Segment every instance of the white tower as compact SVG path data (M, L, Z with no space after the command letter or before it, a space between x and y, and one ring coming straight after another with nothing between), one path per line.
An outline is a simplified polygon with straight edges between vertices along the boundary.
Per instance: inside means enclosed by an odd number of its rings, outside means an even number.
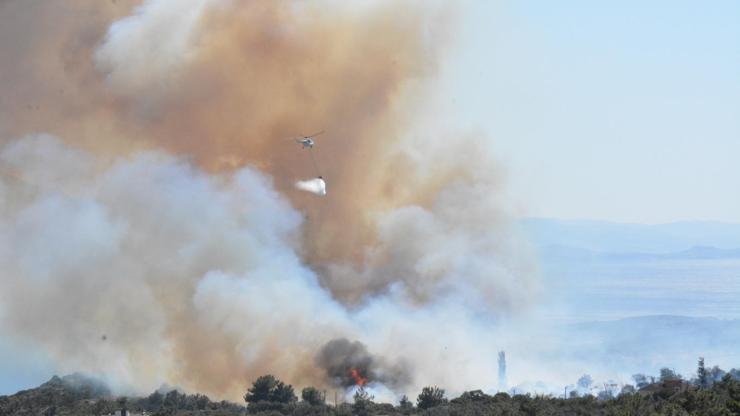
M499 351L498 356L498 375L499 391L503 392L507 392L506 375L506 368L505 351Z

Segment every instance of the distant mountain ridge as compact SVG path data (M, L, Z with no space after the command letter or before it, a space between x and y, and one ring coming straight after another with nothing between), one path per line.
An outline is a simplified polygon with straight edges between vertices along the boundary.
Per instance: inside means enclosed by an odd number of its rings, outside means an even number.
M713 336L732 334L740 340L740 320L736 319L721 319L710 317L694 317L678 315L646 315L612 320L581 322L583 323L572 324L572 327L583 330L602 330L613 335L616 329L618 329L633 333L644 329L649 331L653 331L657 328L668 330L693 330L702 329L717 332Z
M564 220L541 218L526 218L519 221L523 229L537 247L565 247L573 249L582 249L599 253L635 253L658 254L678 253L688 251L682 255L705 256L709 255L736 256L736 251L740 250L740 224L709 221L688 221L653 225L585 220ZM719 252L728 249L731 253Z
M709 260L736 259L740 260L740 249L725 249L709 246L695 246L684 250L665 253L621 252L600 252L582 248L558 245L550 245L539 248L540 255L547 258L575 260Z

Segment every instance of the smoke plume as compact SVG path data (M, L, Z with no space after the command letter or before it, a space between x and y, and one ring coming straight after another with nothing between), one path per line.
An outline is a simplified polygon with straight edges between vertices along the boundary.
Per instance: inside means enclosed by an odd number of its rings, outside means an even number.
M489 147L483 138L456 135L418 136L414 131L415 110L423 105L452 27L453 8L437 3L382 1L349 5L340 1L293 2L152 0L104 2L90 0L68 3L12 0L0 3L0 213L0 330L43 351L60 371L86 371L120 386L151 391L163 382L238 401L251 379L269 372L294 385L348 385L344 367L349 363L371 381L386 384L400 393L425 383L473 387L494 384L496 339L492 324L530 306L540 287L500 196L500 176ZM311 159L289 137L325 129L314 151L330 192L322 199L294 189L295 180L315 174Z
M367 347L359 341L352 342L344 338L337 338L330 341L321 348L316 357L316 364L325 370L327 376L334 385L344 387L363 386L367 383L379 383L394 389L400 389L404 387L410 382L409 369L405 363L390 365L381 358L374 356L368 352Z

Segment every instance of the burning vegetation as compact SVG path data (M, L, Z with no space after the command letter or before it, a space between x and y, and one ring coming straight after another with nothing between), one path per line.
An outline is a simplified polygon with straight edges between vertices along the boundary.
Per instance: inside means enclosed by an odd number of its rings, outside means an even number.
M345 338L339 338L330 341L319 350L315 360L318 367L323 368L330 383L336 387L349 388L356 386L361 387L375 383L380 383L392 389L402 389L410 383L410 370L408 365L403 362L391 363L370 353L365 345L358 341L351 341Z
M363 387L367 381L367 378L362 376L357 369L353 368L350 369L350 374L356 385L360 387Z

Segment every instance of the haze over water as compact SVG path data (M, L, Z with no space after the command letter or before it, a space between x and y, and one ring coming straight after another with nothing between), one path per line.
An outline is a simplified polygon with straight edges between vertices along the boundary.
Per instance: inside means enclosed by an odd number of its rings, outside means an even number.
M696 317L714 317L722 319L740 319L740 259L633 259L620 260L568 261L548 263L543 266L544 278L555 292L554 296L564 309L562 318L571 321L606 320L648 315L680 315Z

